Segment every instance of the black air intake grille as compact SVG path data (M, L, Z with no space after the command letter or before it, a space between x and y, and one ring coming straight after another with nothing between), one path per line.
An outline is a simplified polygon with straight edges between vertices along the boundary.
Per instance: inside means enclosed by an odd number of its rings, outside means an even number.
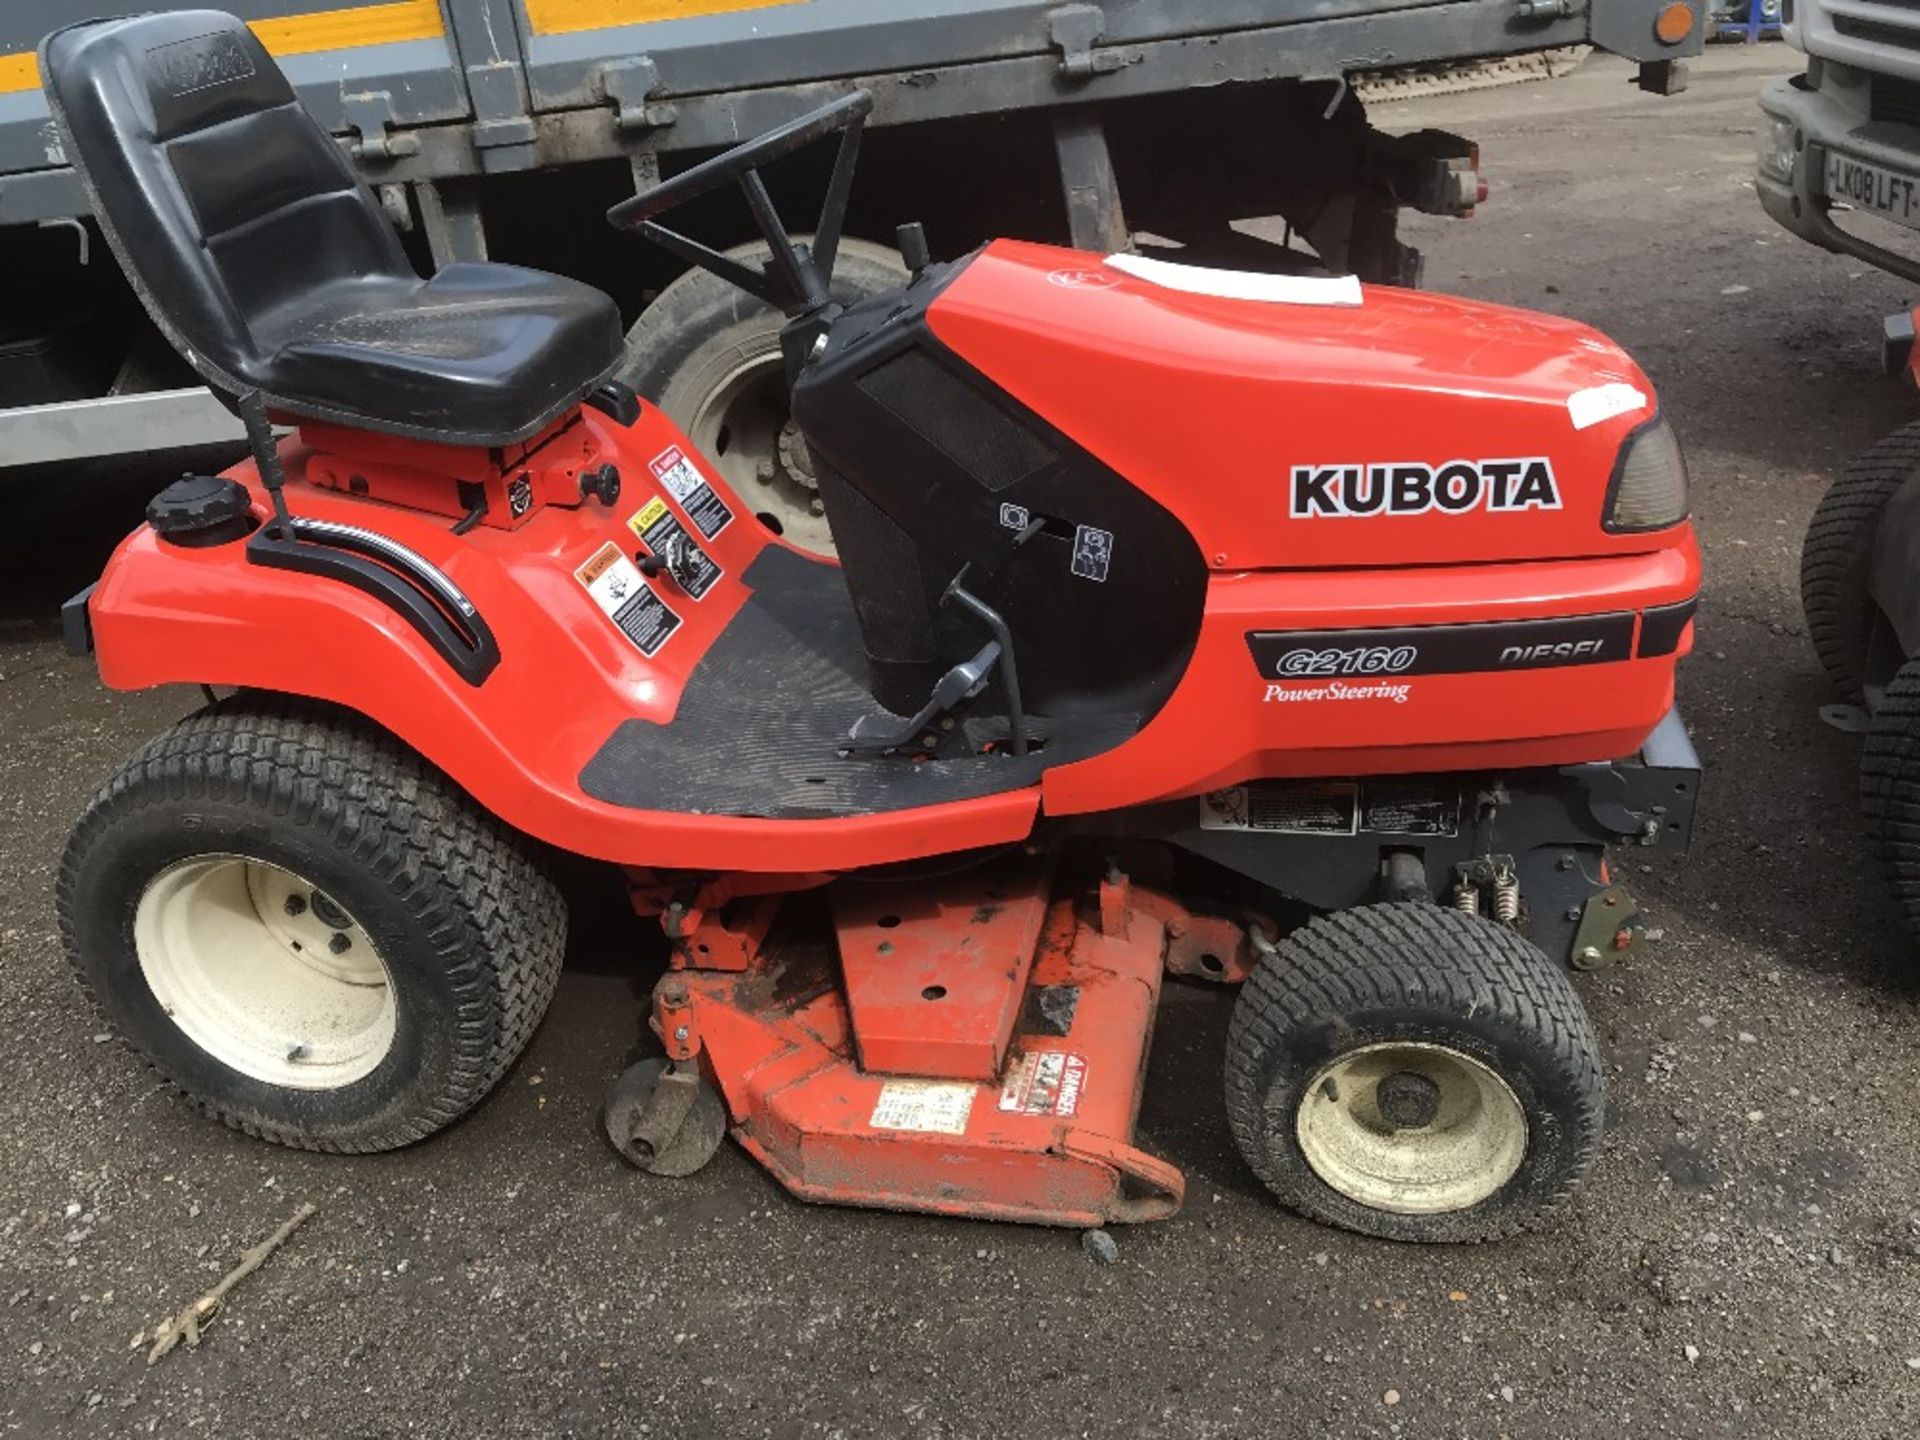
M1057 456L1047 442L985 395L929 358L922 350L909 349L865 374L857 382L859 388L963 469L989 491L1001 491L1052 463Z
M1836 32L1845 37L1884 47L1908 51L1920 50L1920 15L1913 26L1835 15L1832 18Z
M1898 123L1920 128L1920 82L1881 74L1871 76L1870 103L1870 116L1873 121Z

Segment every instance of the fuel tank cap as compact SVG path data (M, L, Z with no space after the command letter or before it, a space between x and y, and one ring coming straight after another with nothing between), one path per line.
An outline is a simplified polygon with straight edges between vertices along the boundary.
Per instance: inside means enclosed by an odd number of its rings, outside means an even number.
M253 529L250 494L240 482L229 477L189 475L183 476L163 489L147 506L147 520L156 533L171 542L188 545L208 545L242 537Z

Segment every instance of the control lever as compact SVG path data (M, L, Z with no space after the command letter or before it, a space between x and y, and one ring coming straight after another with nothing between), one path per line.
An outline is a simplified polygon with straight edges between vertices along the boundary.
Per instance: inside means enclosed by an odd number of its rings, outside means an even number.
M1029 754L1029 736L1021 695L1012 637L1005 619L987 603L963 587L973 567L970 562L963 566L948 586L943 599L955 603L985 626L996 638L988 648L998 651L998 662L1007 709L1012 755L1023 758ZM1029 530L1037 534L1037 527L1029 525ZM1022 532L1022 542L1029 533Z
M699 561L690 540L684 533L677 533L668 540L660 553L643 556L637 563L642 573L650 577L665 573L684 591L690 594L699 577Z
M897 227L896 234L898 248L910 273L916 280L931 264L931 254L923 222L914 221Z
M998 641L989 641L973 658L951 668L936 685L926 705L910 720L887 712L859 717L850 732L846 749L849 754L884 754L912 744L937 718L981 691L999 660L1002 650Z

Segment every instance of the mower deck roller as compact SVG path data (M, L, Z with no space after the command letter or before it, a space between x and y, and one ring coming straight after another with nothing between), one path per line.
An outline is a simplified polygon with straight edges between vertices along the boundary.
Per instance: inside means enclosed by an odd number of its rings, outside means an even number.
M916 226L898 237L915 273L895 290L842 306L832 289L869 97L858 90L622 203L609 217L780 311L793 414L842 563L801 552L766 529L671 421L615 382L622 332L614 302L574 282L491 264L415 276L383 210L244 24L216 11L178 11L57 31L39 56L54 121L123 268L165 335L247 422L249 462L170 485L65 617L70 640L117 689L189 683L228 691L127 762L80 817L61 864L58 908L72 961L112 1023L190 1100L231 1125L289 1145L365 1152L420 1140L480 1101L526 1046L558 983L568 915L543 860L555 850L613 869L674 946L651 1016L664 1048L613 1085L603 1123L621 1155L661 1178L695 1172L729 1133L803 1197L1069 1225L1163 1217L1178 1209L1183 1179L1133 1138L1163 976L1241 983L1223 1063L1227 1126L1253 1173L1287 1204L1325 1221L1396 1239L1484 1240L1535 1222L1574 1190L1596 1151L1603 1111L1599 1049L1568 975L1630 955L1643 928L1608 848L1686 845L1699 775L1673 696L1700 580L1679 446L1633 359L1578 322L1319 275L1247 275L1008 240L936 264ZM715 251L665 223L675 206L732 185L762 229L765 260ZM838 140L820 216L794 239L760 172L806 144Z

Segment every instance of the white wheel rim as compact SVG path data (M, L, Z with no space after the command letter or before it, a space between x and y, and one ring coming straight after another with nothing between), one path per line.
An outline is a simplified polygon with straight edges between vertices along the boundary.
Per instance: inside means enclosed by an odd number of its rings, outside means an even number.
M1520 1102L1501 1077L1476 1058L1444 1045L1393 1041L1350 1050L1322 1068L1308 1085L1296 1113L1296 1137L1307 1163L1322 1180L1346 1197L1374 1209L1401 1214L1430 1214L1466 1210L1496 1194L1517 1171L1527 1152L1528 1126Z
M363 1078L378 1066L394 1044L397 1012L390 970L364 929L315 886L282 867L234 855L209 855L180 861L151 879L140 897L133 924L136 953L144 978L162 1009L194 1044L219 1062L259 1081L300 1090L334 1090Z

